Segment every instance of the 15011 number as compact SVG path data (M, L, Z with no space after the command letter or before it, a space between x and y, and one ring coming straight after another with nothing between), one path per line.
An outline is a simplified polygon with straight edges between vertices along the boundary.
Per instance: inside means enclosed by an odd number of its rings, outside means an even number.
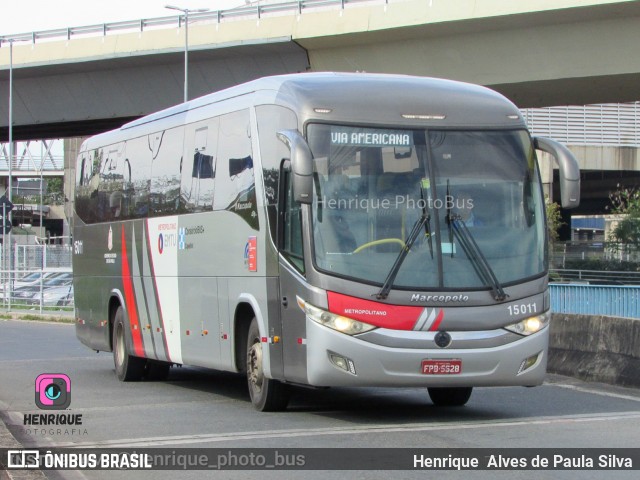
M527 304L517 304L508 306L509 315L512 316L527 314L533 314L537 313L537 307L535 303L531 303Z

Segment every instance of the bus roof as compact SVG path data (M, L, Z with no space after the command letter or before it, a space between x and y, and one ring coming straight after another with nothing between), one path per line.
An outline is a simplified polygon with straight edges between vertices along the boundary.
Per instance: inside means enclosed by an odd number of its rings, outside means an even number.
M517 107L502 95L485 87L456 81L433 78L389 74L347 73L324 72L295 74L265 77L200 97L190 101L148 115L123 125L120 129L94 137L100 145L105 134L112 141L113 133L120 131L119 138L145 133L136 131L141 126L145 132L153 123L173 117L180 117L191 111L250 94L266 92L271 99L296 111L302 124L312 120L336 123L381 124L443 128L525 128L525 123ZM255 104L270 103L262 99Z

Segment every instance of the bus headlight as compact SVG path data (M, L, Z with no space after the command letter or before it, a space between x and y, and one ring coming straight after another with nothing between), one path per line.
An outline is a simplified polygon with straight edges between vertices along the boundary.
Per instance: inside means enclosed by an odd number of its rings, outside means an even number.
M343 316L335 314L311 305L298 297L298 304L304 311L309 318L317 323L345 334L350 335L354 335L366 332L375 329L375 326Z
M506 326L504 328L510 331L521 335L528 336L541 330L547 326L550 320L551 315L550 311L545 312L545 313L524 319L517 323Z

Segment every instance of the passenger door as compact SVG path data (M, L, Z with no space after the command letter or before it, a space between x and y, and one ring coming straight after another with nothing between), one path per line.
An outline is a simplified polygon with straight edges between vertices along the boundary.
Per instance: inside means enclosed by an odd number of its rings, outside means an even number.
M303 248L303 220L301 204L294 201L289 162L285 160L282 164L280 173L278 221L278 236L281 313L283 337L283 353L284 375L288 381L307 383L306 330L306 316L297 303L297 297L306 298L305 268Z

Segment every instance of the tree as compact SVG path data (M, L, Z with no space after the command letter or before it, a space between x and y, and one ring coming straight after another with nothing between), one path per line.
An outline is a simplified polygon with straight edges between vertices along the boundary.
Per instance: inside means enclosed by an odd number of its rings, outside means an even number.
M46 187L47 193L44 199L44 203L50 205L57 205L61 204L64 197L64 188L63 177L54 177L47 179Z
M558 230L563 224L560 211L560 205L556 203L549 200L549 197L545 197L545 201L547 224L547 229L550 246L550 248L558 238Z
M612 231L610 235L610 241L618 245L622 244L627 246L634 250L640 250L640 193L634 187L628 188L622 188L618 185L619 189L610 195L611 205L609 209L613 214L622 215L621 219Z

